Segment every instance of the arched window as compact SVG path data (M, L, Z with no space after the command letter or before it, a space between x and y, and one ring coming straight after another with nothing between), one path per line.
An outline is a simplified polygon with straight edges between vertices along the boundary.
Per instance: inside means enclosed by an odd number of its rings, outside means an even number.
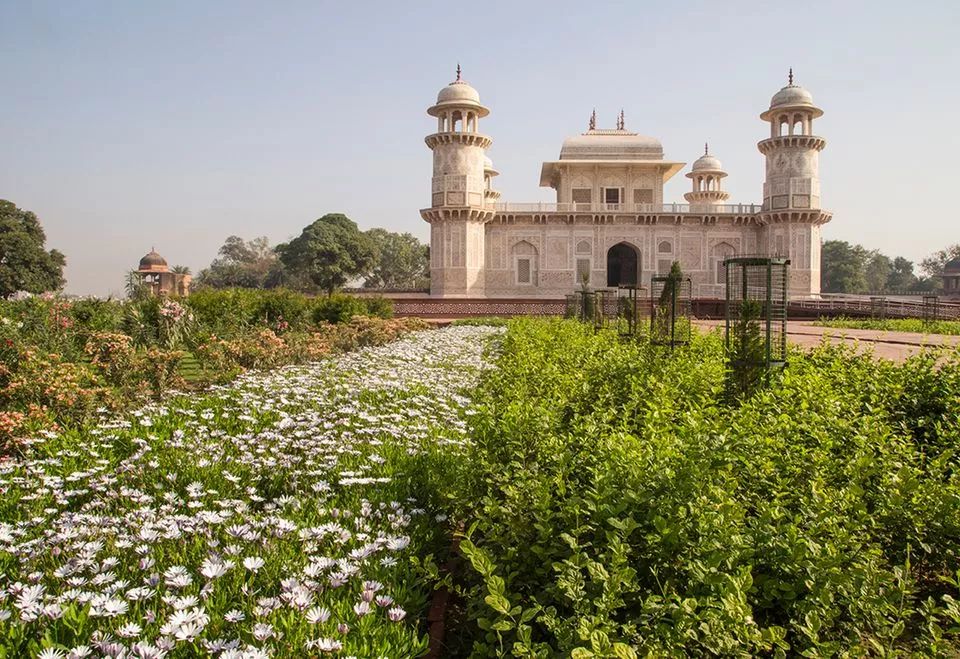
M512 246L511 253L515 278L515 284L519 286L537 286L538 262L538 253L536 247L528 241L520 241Z
M722 242L715 245L711 251L712 271L714 275L714 283L719 284L725 284L725 270L723 263L725 259L733 257L736 252L735 248L727 242Z
M585 254L589 255L592 250L590 241L586 240L581 240L577 242L575 250L577 254Z
M778 117L777 123L778 121L777 134L779 136L783 136L787 133L783 130L784 125L789 125L789 121L787 115L782 115Z
M669 241L663 240L658 245L658 252L666 254L672 253L672 245Z
M802 115L796 114L793 118L793 124L791 130L791 134L796 135L804 135L804 119Z

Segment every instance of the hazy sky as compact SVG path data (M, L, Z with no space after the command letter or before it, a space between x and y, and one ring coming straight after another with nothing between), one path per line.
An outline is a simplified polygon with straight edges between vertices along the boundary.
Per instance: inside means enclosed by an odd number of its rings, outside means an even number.
M612 127L622 106L628 129L661 139L667 159L693 162L706 139L726 166L731 202L759 202L765 168L755 143L769 134L758 115L785 83L788 66L826 113L814 126L827 141L820 166L823 204L835 214L823 234L917 260L943 245L960 241L958 205L951 194L960 190L960 3L955 1L707 2L524 2L427 2L56 1L2 0L0 12L0 196L39 214L50 245L67 254L67 292L104 294L121 291L123 276L152 245L172 264L206 267L228 234L284 241L325 212L345 212L363 228L379 226L428 238L417 209L428 205L432 158L422 139L437 125L424 111L453 76L457 61L492 113L480 126L494 141L490 154L501 174L496 183L506 202L552 200L552 190L537 188L541 161L556 159L563 138L585 130L590 111L596 106L601 127ZM690 182L680 173L666 185L665 201L680 201Z

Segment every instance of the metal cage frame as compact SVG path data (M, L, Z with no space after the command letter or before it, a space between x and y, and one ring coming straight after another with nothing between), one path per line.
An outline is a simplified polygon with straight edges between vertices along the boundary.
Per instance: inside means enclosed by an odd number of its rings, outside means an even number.
M643 305L645 288L640 286L620 286L617 290L617 321L618 331L621 337L628 338L637 336L640 325L641 314L644 313Z
M741 256L724 259L726 291L725 318L725 349L727 361L727 391L732 396L747 396L768 379L770 374L785 367L787 362L787 306L789 287L789 259L781 257L755 256Z
M677 346L688 344L690 340L692 319L692 281L689 277L665 275L651 277L650 318L650 342L655 345L668 346L671 350Z
M924 295L923 300L922 319L924 325L929 325L937 322L941 320L940 305L940 299L938 295Z

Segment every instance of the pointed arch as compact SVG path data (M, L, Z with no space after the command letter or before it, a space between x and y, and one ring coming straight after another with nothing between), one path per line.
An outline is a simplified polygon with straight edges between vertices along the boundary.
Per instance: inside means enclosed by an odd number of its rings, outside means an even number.
M625 241L621 241L609 248L607 252L607 287L632 286L638 286L640 281L641 265L641 257L640 250L633 245Z

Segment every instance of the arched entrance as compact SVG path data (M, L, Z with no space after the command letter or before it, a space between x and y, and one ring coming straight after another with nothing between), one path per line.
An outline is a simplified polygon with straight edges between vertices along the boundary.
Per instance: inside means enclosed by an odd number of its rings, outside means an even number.
M607 254L607 287L630 286L637 286L639 281L640 263L640 257L636 249L629 244L621 242L610 248Z

